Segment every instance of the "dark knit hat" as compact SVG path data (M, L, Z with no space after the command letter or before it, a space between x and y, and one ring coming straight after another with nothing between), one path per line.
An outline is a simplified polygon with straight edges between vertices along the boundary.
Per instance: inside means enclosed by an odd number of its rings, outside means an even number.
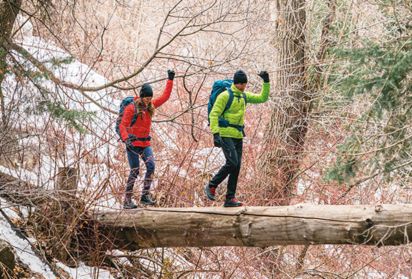
M235 72L233 79L233 83L236 84L247 83L247 77L246 73L242 70L239 70Z
M145 83L142 87L140 91L140 98L148 97L152 97L153 95L153 91L151 86L149 85L151 84Z

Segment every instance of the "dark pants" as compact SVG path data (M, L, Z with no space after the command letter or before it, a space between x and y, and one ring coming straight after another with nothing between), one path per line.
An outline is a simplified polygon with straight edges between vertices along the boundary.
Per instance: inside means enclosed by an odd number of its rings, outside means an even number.
M142 158L146 166L146 172L143 187L142 194L147 194L149 192L153 178L153 176L155 169L155 165L152 147L149 146L147 147L136 147L126 148L127 156L130 168L131 169L129 175L127 182L126 189L126 194L131 194L133 190L134 184L139 174L139 170L140 166L139 157Z
M242 153L243 145L243 140L234 138L222 137L222 149L224 153L226 159L226 163L211 180L209 183L209 187L217 187L228 175L229 177L227 187L226 199L230 199L235 197L238 178L241 166Z

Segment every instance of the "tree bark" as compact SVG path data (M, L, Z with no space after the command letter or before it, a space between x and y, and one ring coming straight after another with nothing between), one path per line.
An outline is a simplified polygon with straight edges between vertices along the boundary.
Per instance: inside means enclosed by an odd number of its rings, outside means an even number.
M1 127L5 128L7 124L7 118L5 108L4 96L2 88L2 84L7 70L7 63L6 59L8 51L5 46L6 42L10 40L11 35L14 23L19 12L23 0L2 0L0 3L0 96L1 118L2 122L0 126Z
M8 242L2 239L0 239L0 277L3 278L2 275L6 278L7 278L6 274L3 274L2 269L3 265L6 268L5 273L10 272L12 272L16 264L16 259L13 248L11 246Z
M266 130L264 143L265 149L262 154L259 167L266 198L277 200L277 204L288 204L293 181L299 166L300 155L302 151L307 128L307 118L310 102L310 98L306 88L305 73L305 24L306 20L305 5L305 0L276 0L276 7L277 11L275 44L277 49L276 56L278 65L274 80L275 85L274 90L282 101L280 105L274 105L269 125Z
M92 246L94 250L90 249L88 253L95 250L99 244L106 249L114 249L135 250L141 248L170 247L246 246L251 247L264 247L276 245L346 244L375 245L379 246L408 244L412 236L412 204L390 205L318 205L302 204L293 206L224 208L220 207L196 208L153 208L130 210L116 210L98 211L85 214L83 210L74 213L72 217L81 216L77 221L78 225L73 225L73 221L65 223L66 231L75 233L81 240L84 247ZM43 203L45 208L43 217L53 224L52 216L60 213L48 205L47 201L43 201L38 207Z
M58 195L62 198L59 199L69 203L70 204L75 198L76 200L76 195L78 184L79 173L78 169L70 167L59 167L56 184L56 191L58 191Z
M275 207L207 208L159 208L128 210L115 210L95 213L93 217L99 225L104 235L112 234L113 248L133 250L141 248L168 247L244 246L255 247L264 247L276 245L338 244L389 245L396 245L407 244L412 236L412 205L352 205L305 205Z

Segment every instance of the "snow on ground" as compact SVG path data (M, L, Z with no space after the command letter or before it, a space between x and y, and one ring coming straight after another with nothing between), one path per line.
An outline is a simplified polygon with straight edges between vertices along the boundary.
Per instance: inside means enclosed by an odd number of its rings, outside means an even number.
M57 266L59 267L69 274L72 278L77 279L97 278L102 279L110 279L115 278L111 276L110 272L100 269L94 267L90 267L83 264L85 263L80 263L78 267L76 268L71 268L67 266L62 263L58 263Z
M31 247L30 243L26 240L19 237L15 232L7 221L1 213L0 216L0 238L6 241L14 248L16 255L21 262L29 267L32 271L37 273L41 275L45 278L56 278L56 277L49 267L48 265L44 264L42 260L35 254ZM0 207L7 215L12 217L16 217L15 212L10 209L7 205L6 201L0 198Z
M79 91L71 89L64 89L45 78L39 78L38 83L51 94L51 99L63 104L68 108L83 111L94 112L94 117L85 121L90 130L85 134L64 131L64 135L68 144L58 152L64 152L55 158L50 155L47 144L44 144L47 135L41 133L33 137L21 139L19 144L23 146L30 145L39 153L39 166L29 171L21 165L16 170L0 166L0 171L27 182L37 185L41 185L47 189L53 189L57 167L75 165L80 169L79 186L79 191L92 191L100 187L104 187L101 182L107 179L113 180L118 179L104 162L109 155L112 163L117 161L113 157L119 145L118 138L114 131L114 125L117 115L109 113L92 102ZM69 54L52 43L32 35L32 29L28 20L18 43L37 59L45 63L46 67L58 77L65 81L86 86L98 86L108 82L105 78L92 70L86 65L72 59ZM45 126L52 127L57 131L63 131L64 127L56 121L51 122L48 113L27 113L36 111L39 99L38 88L29 83L24 86L18 84L14 75L7 74L4 84L6 106L16 97L22 98L22 102L12 116L18 121L24 118L24 123L34 131L46 131ZM33 252L28 241L18 237L4 218L0 222L0 229L1 237L10 240L17 252L21 261L45 278L55 278L53 272ZM165 123L154 123L154 133L168 148L163 155L166 159L173 157L173 152L180 150L177 144L178 135ZM193 166L202 170L208 170L225 161L219 149L206 148L198 151ZM114 89L108 89L88 93L90 97L106 108L117 111L121 100ZM76 269L70 268L61 263L57 264L74 278L112 278L108 272L89 267L82 264ZM120 205L112 194L112 189L104 189L107 193L99 198L98 207L105 208L120 208ZM78 158L79 150L89 152L96 158L96 162L88 162L83 159L75 162L72 158ZM21 64L28 70L35 71L35 67L18 54L14 53ZM187 178L186 170L172 166L179 176ZM157 168L161 169L171 163L166 160L160 160L157 164ZM69 63L61 64L57 67L52 62L59 59L68 59ZM14 214L12 218L18 218L12 209L6 214ZM1 201L1 208L5 211L4 201ZM180 264L191 265L182 259ZM18 22L26 22L24 19Z
M33 131L41 131L38 136L20 140L21 145L29 144L40 159L38 165L41 166L31 172L20 168L18 170L0 169L6 173L23 180L44 186L49 189L53 188L53 183L58 167L74 165L78 166L81 174L79 184L82 189L97 187L100 182L110 174L107 168L102 162L111 154L115 154L118 144L114 129L115 115L103 110L84 96L80 91L69 89L65 89L44 78L38 78L37 83L47 91L51 100L64 104L66 108L95 113L93 117L84 121L90 129L89 133L83 134L68 131L56 121L50 122L50 117L48 113L29 113L37 110L39 99L38 88L30 83L18 84L14 75L7 74L4 84L4 88L6 105L17 98L22 100L21 104L14 110L12 116L18 123L23 121L27 128ZM22 32L18 38L18 43L37 59L45 63L46 67L63 80L69 82L86 86L96 86L104 84L108 81L102 76L93 71L86 65L72 59L69 54L52 43L32 35L32 25L20 15L16 23L25 23ZM49 155L50 147L46 144L44 132L47 125L56 131L60 130L66 139L67 145L60 150L57 159L53 154ZM116 111L120 102L120 98L114 99L115 90L111 88L90 93L88 95L104 107ZM91 153L97 160L95 164L88 164L85 160L75 161L79 154L79 150ZM34 71L37 69L33 65L18 54L14 53L22 65L29 70ZM57 67L52 62L61 59L68 59L68 64L61 64Z
M34 272L46 279L52 278L56 278L56 277L48 265L47 265L35 254L29 241L35 241L32 239L24 239L17 235L3 215L4 214L0 214L0 239L2 239L9 243L14 249L19 261L26 265ZM74 279L83 279L90 278L109 279L113 278L107 270L99 269L95 267L86 266L84 263L80 263L77 268L71 268L59 262L57 266L61 268L66 272ZM11 219L15 219L19 218L18 214L15 212L6 200L0 198L0 209Z
M55 154L50 154L50 149L47 144L44 144L46 135L50 140L50 135L38 134L36 138L20 140L20 145L30 144L39 154L39 167L31 172L20 169L11 174L32 181L48 189L54 189L53 182L57 172L57 167L74 165L80 169L79 188L89 190L98 188L102 182L109 177L114 185L123 183L120 179L127 176L127 173L113 176L105 163L109 156L111 163L124 164L127 171L127 162L119 162L112 156L118 152L118 137L114 130L114 124L117 116L103 109L92 102L77 90L62 88L44 77L40 77L37 83L48 91L51 98L71 109L82 111L93 112L95 116L85 121L90 130L85 134L69 131L55 121L50 121L49 113L27 113L27 111L36 111L39 100L38 88L29 82L18 86L15 75L7 74L4 82L5 98L6 103L11 102L16 93L24 100L13 115L19 122L24 114L24 122L35 131L46 131L45 127L51 127L55 130L61 130L66 142L65 148L58 151L57 158ZM107 79L92 70L86 65L75 60L66 52L52 43L32 35L32 29L30 22L19 16L18 23L25 23L22 32L18 38L18 43L22 46L34 57L44 63L46 67L62 80L85 86L99 86L107 83ZM167 158L173 158L173 152L178 151L177 139L179 135L165 123L153 123L153 134L168 147L165 154L166 160L157 160L157 167L158 171L171 164ZM96 101L104 107L117 112L121 100L116 89L108 88L94 92L87 92L88 96ZM28 70L35 71L37 68L18 54L14 53L21 64ZM101 205L105 207L110 206L116 207L114 198L109 197L109 191ZM80 152L89 154L96 162L89 162L82 156L80 161L76 161ZM204 156L200 156L194 165L205 169ZM224 157L212 151L213 157L206 160L216 163L216 157ZM56 66L53 61L61 60L65 58L68 62ZM180 169L178 175L187 179L187 174L184 169ZM155 155L160 159L160 153Z
M0 166L0 172L19 179L23 181L28 183L37 184L38 175L37 174L27 170L19 168L20 169L13 169Z

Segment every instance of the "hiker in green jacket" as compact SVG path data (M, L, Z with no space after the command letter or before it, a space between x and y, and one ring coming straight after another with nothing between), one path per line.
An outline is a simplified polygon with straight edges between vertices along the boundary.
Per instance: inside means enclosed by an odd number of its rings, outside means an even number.
M214 201L216 189L221 182L228 176L227 192L224 207L235 207L244 205L235 198L236 190L239 173L241 166L244 130L244 115L246 108L246 104L252 104L263 103L268 100L270 88L269 75L265 70L258 74L263 80L263 85L260 94L256 94L244 91L248 82L245 71L239 70L234 74L233 83L230 89L234 96L233 101L229 108L225 110L226 105L229 99L230 92L227 90L220 94L217 98L210 113L210 126L214 141L214 146L221 147L226 159L226 163L210 181L205 185L204 190L208 199Z

